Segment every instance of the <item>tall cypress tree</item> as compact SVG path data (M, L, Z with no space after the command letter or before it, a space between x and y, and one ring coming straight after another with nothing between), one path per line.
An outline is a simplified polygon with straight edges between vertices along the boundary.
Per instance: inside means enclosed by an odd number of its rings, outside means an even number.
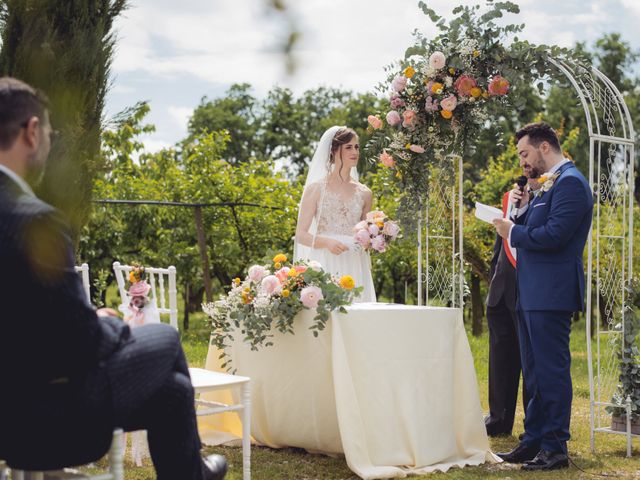
M77 236L82 226L88 219L91 206L91 190L93 178L100 166L100 136L105 98L109 85L109 71L114 51L115 39L112 29L114 20L127 7L127 0L0 0L0 75L9 75L23 80L45 92L51 101L50 111L52 127L60 132L60 137L52 149L45 176L37 194L66 213Z

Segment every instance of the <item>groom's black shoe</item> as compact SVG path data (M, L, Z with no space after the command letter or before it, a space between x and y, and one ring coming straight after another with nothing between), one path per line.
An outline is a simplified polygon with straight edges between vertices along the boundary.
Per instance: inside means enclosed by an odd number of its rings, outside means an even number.
M221 480L224 478L227 471L227 462L224 456L215 454L214 454L207 457L203 458L204 467L203 478L206 480Z
M532 461L527 462L522 466L522 470L529 471L544 471L568 468L568 456L563 452L550 452L543 450L541 450Z
M537 445L533 445L521 443L510 452L506 453L498 453L496 454L506 462L511 463L522 463L530 461L534 459L540 450L540 447Z

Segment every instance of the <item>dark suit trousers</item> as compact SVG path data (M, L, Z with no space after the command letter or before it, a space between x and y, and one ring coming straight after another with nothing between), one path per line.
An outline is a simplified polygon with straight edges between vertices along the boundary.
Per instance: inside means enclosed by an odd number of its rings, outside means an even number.
M569 347L571 312L559 311L519 311L519 333L522 365L527 388L532 396L525 413L525 433L522 441L527 444L540 445L541 449L553 452L566 451L566 443L570 436L569 432L572 396L572 385L570 371L571 359Z
M513 428L519 385L521 368L517 323L517 316L514 310L507 308L504 295L496 305L487 307L487 318L489 330L489 398L490 416L487 420L490 428L497 433L510 433ZM528 401L526 389L523 384L523 406L525 410Z
M197 429L194 404L194 393L190 379L186 360L176 331L167 325L154 324L132 329L133 341L127 343L109 358L106 364L107 374L111 380L115 427L121 427L126 431L147 429L150 452L159 480L193 479L198 480L202 478L203 463L200 454L201 445Z

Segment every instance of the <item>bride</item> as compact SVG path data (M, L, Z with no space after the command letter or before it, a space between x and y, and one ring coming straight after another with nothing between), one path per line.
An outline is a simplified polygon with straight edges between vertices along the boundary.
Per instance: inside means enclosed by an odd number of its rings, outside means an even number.
M364 286L363 291L356 301L361 302L375 302L376 298L371 273L371 264L369 254L356 244L354 238L354 226L366 217L372 206L372 191L358 181L357 165L359 157L359 139L354 130L346 127L333 126L323 134L310 165L299 209L294 248L294 260L317 260L324 270L334 275L349 275L354 278L356 286Z

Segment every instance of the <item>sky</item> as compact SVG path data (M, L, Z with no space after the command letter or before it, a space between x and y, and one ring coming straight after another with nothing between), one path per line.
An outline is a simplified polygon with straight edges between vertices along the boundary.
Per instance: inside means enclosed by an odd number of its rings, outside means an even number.
M320 86L338 87L358 92L372 91L385 76L383 67L403 57L406 48L412 44L412 33L416 28L428 36L435 35L435 28L419 8L417 0L286 0L286 17L267 8L268 0L130 0L131 7L116 21L115 29L118 40L112 70L112 86L107 98L106 119L141 100L150 101L151 111L146 120L156 126L156 132L143 138L146 148L152 152L172 145L186 136L188 118L204 96L211 99L222 96L231 84L247 82L253 86L253 94L261 99L275 85L291 88L296 93ZM525 30L519 37L534 42L570 47L580 40L590 44L605 33L619 32L634 49L640 50L640 0L515 0L520 6L521 14L506 16L507 23L525 23ZM280 46L289 30L290 21L302 35L295 47L296 71L288 76ZM477 0L426 0L428 5L442 15L448 16L457 4L474 5Z

